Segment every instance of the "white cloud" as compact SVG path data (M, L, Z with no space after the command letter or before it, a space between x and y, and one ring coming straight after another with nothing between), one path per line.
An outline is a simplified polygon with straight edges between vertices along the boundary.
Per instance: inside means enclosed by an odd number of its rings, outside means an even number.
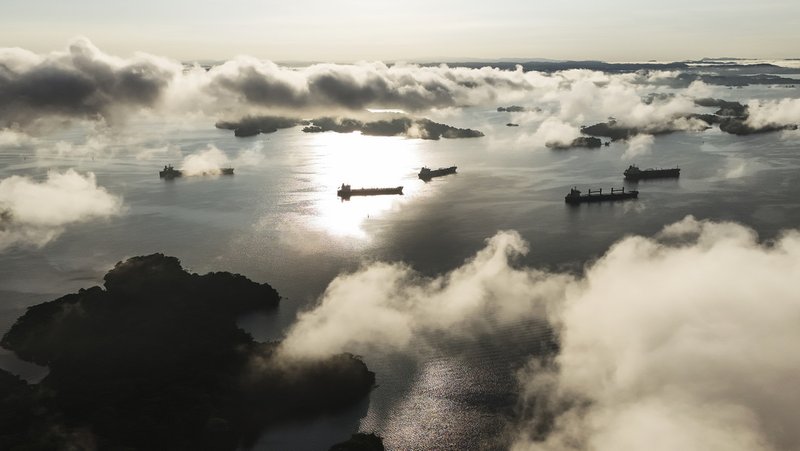
M183 159L180 168L184 175L189 176L209 174L213 175L221 173L221 168L227 166L229 159L226 154L214 146L209 146L206 150L188 155Z
M673 450L792 450L800 447L800 433L794 425L800 392L793 380L800 369L800 356L794 351L800 336L796 321L800 314L796 280L800 280L800 232L788 232L774 243L761 244L752 230L735 224L702 222L690 217L666 228L656 239L630 237L616 244L605 256L587 270L586 278L551 310L551 321L560 327L561 351L551 369L536 363L521 375L529 415L513 450ZM547 418L554 421L549 435L541 441L530 433Z
M256 166L262 163L264 159L260 144L256 144L253 148L246 149L239 152L234 159L229 158L227 154L213 145L209 145L205 150L185 156L180 166L180 168L185 176L208 175L219 175L222 168L227 167Z
M239 57L207 70L199 66L189 67L152 55L138 54L128 59L107 55L84 38L72 42L66 51L37 55L18 49L0 49L0 63L9 70L0 90L0 125L36 128L53 119L100 120L112 125L118 124L131 115L156 111L174 115L204 114L219 117L262 113L301 115L363 112L367 108L387 108L402 109L411 113L473 105L505 105L520 101L537 108L547 103L557 111L561 120L578 126L590 116L613 116L627 125L636 126L670 119L674 114L693 111L690 97L679 95L667 100L645 104L639 91L660 83L672 74L653 72L646 77L636 74L608 74L585 70L570 70L551 74L485 67L473 68L368 62L349 64L315 64L299 68L283 66L249 57Z
M545 299L559 295L568 276L550 275L542 271L513 268L513 258L528 251L526 245L516 232L501 232L486 242L488 246L460 267L440 277L425 278L403 264L378 263L367 266L352 274L339 276L330 284L316 308L301 315L281 345L283 354L298 357L328 355L344 351L361 352L371 349L406 351L427 344L426 333L444 332L466 336L491 330L499 325L518 322L522 318L531 318L544 313L537 306L544 305Z
M107 218L120 213L122 208L122 199L107 192L104 188L97 186L94 174L90 173L84 176L71 169L61 173L53 171L48 172L46 181L38 182L27 177L13 176L0 180L0 250L17 244L43 246L63 232L65 226L99 218Z
M795 347L800 340L800 305L795 281L800 280L800 231L787 232L773 242L761 243L751 229L731 223L711 223L688 217L651 238L627 237L616 244L601 258L587 267L583 277L549 273L512 264L515 255L526 252L526 245L515 232L502 232L487 242L487 247L461 266L437 278L425 278L402 264L376 263L333 280L317 307L301 315L281 347L285 356L319 356L346 350L358 353L370 350L412 352L431 343L430 336L468 338L476 333L490 334L517 320L546 315L559 334L560 350L554 361L533 361L520 375L522 408L513 450L561 451L570 450L794 450L800 446L800 433L794 424L800 393L796 383L800 359Z
M627 140L627 146L622 159L629 160L650 153L655 138L651 135L643 134L639 134Z
M12 148L29 146L34 140L32 137L22 132L12 129L0 129L0 148Z
M800 99L787 98L775 101L752 101L748 102L749 115L746 123L754 128L760 128L770 126L800 125Z
M548 118L540 124L534 136L533 141L540 145L547 145L568 146L577 138L581 135L579 128L571 124L559 120L555 118Z

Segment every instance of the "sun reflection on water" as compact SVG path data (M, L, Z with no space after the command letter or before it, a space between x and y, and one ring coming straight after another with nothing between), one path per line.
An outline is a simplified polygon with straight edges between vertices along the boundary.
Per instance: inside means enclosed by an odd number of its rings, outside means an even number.
M417 178L417 173L422 164L420 154L421 140L393 137L382 137L364 136L357 132L349 134L327 132L314 135L312 140L309 164L314 194L314 224L333 235L366 238L366 234L363 228L364 221L379 218L387 212L399 208L417 193L422 183ZM403 195L355 196L348 200L342 200L335 193L342 183L350 184L353 188L390 187L403 186Z

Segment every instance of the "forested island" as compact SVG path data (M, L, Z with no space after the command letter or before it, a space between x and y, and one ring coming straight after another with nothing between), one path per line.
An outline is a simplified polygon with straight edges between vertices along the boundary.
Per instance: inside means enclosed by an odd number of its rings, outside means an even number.
M0 449L59 449L95 447L99 449L197 449L230 450L251 446L264 428L284 420L305 418L346 408L365 398L375 384L375 376L360 359L347 353L320 360L289 360L276 357L277 343L258 343L235 323L242 314L276 309L281 297L269 284L259 284L237 274L216 272L200 275L185 271L177 258L154 254L121 261L104 276L104 287L96 286L29 308L2 338L2 347L14 351L21 359L49 367L49 373L39 384L30 384L0 369Z
M471 138L485 136L482 132L470 129L459 128L422 118L413 118L405 116L366 121L352 118L340 117L322 117L310 120L306 120L275 116L247 116L239 120L233 121L219 121L215 124L216 128L233 130L236 137L246 137L253 136L263 133L272 133L280 129L303 125L302 132L311 133L332 131L339 133L351 133L357 131L369 136L402 136L413 138L437 140L441 138Z
M716 125L724 132L737 135L746 135L784 130L794 130L798 126L794 124L785 125L777 124L767 124L755 126L748 123L749 113L748 106L735 101L728 101L710 98L695 99L695 104L699 106L719 108L713 113L693 113L677 115L670 121L663 123L640 126L630 126L622 124L612 119L608 121L582 127L580 132L586 135L598 137L607 137L613 140L623 140L644 133L653 135L666 134L686 130L689 122L693 120L696 128L707 129Z

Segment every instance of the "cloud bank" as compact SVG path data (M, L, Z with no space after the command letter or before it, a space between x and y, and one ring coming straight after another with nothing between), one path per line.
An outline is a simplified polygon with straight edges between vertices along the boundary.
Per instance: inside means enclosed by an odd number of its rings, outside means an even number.
M105 54L85 39L79 39L70 44L67 51L42 56L20 49L0 49L0 127L26 127L37 121L42 116L48 116L113 121L119 116L129 111L156 106L170 82L181 69L180 65L164 59L146 55L139 55L126 60Z
M93 172L83 175L70 169L62 173L54 171L48 172L46 180L39 182L27 177L13 176L0 180L0 251L15 245L24 245L43 246L61 234L67 226L99 218L108 218L121 212L123 203L121 198L98 186Z
M623 159L629 160L650 153L655 138L651 135L641 134L628 139L627 143L627 147L623 155Z
M759 243L755 232L737 224L702 222L690 217L667 227L655 238L631 237L620 242L588 270L586 276L569 296L551 309L551 321L561 329L561 353L549 370L536 363L522 377L529 422L513 450L628 450L651 449L718 450L788 450L800 447L800 434L793 425L800 394L793 381L800 367L800 358L794 350L800 334L795 322L800 314L795 282L800 276L800 232L791 230L773 243ZM544 421L551 422L549 434L536 436Z
M577 141L581 134L625 140L638 134L656 135L678 131L698 132L717 125L724 131L740 135L793 128L800 120L797 99L749 102L749 118L697 113L707 100L730 105L739 103L712 99L717 89L701 81L675 84L685 73L654 70L612 73L586 69L574 69L551 72L526 71L521 68L427 66L370 62L350 64L316 64L300 67L290 67L243 56L212 67L190 66L144 53L126 59L106 54L83 38L72 42L66 51L40 55L20 49L0 49L0 130L31 134L45 128L85 121L115 127L138 115L153 115L157 117L206 119L226 128L234 126L236 136L248 136L290 126L284 123L274 124L235 124L227 118L283 118L293 125L314 117L354 118L369 111L402 111L411 115L407 120L473 106L526 105L497 111L520 125L516 135L496 130L501 147L514 146L544 148L584 147L591 141ZM12 134L0 135L0 145L17 139ZM412 126L408 137L427 137ZM645 148L637 143L631 152Z
M565 120L575 123L583 121L589 111L609 116L632 126L668 119L675 113L690 111L693 105L688 96L674 96L653 102L644 102L636 89L645 86L657 86L662 83L659 73L641 74L608 74L587 70L573 70L551 73L483 67L477 68L399 64L388 65L380 62L348 64L315 64L303 67L289 67L248 57L239 57L214 67L186 66L157 56L138 54L128 59L107 55L84 38L71 43L66 51L40 55L20 49L0 49L0 127L30 127L44 116L65 119L91 119L114 123L142 109L185 114L201 112L214 116L243 115L254 113L314 113L335 114L375 108L385 108L416 112L453 107L506 103L527 99Z
M800 447L800 433L794 425L800 394L794 379L800 370L800 356L795 351L800 335L797 323L800 313L796 280L800 280L800 231L788 231L772 242L760 242L754 231L738 224L699 221L689 216L651 238L636 236L620 240L605 255L585 268L584 276L549 273L512 264L515 257L526 251L526 245L515 232L500 232L473 258L447 274L427 279L402 264L376 263L333 280L316 308L301 315L284 342L282 353L294 356L319 356L350 349L356 352L372 349L414 352L432 335L465 337L499 330L514 319L546 316L559 334L560 353L549 361L534 360L520 375L520 409L512 449L517 450L741 450L789 451Z
M372 349L404 352L428 344L427 335L434 333L448 332L464 338L493 330L505 324L517 323L522 319L544 315L541 308L549 298L559 297L569 277L526 268L513 268L514 258L527 252L527 246L516 232L501 232L487 241L487 246L462 266L440 277L425 278L403 264L378 263L367 266L354 273L337 277L329 286L315 309L301 314L281 345L283 354L295 357L316 357L338 353L344 350L357 353Z
M759 128L781 126L790 126L800 124L800 99L785 98L777 101L752 101L747 103L749 115L745 123L754 128Z

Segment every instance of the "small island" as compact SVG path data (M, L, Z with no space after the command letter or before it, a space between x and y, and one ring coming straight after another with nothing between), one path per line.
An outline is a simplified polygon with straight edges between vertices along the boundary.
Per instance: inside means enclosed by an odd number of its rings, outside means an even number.
M701 98L694 101L696 106L719 108L713 113L695 113L677 114L670 120L664 123L651 124L639 127L623 125L612 118L608 121L581 127L581 133L591 136L609 138L613 141L620 140L625 140L642 133L654 135L667 134L680 131L685 131L687 122L693 122L692 130L704 130L717 125L721 131L739 136L786 130L797 130L797 124L776 124L770 123L755 127L748 123L749 113L748 106L739 102L710 98Z
M233 130L236 137L246 137L255 136L262 133L272 133L278 130L298 126L303 126L302 131L306 133L318 133L330 131L341 133L350 133L358 131L367 136L401 136L431 140L480 137L485 136L482 132L470 129L459 128L422 118L380 116L384 119L362 121L358 119L343 117L321 117L311 120L307 120L275 116L248 116L236 121L218 121L215 128Z
M525 107L516 105L511 105L513 106L503 107L499 107L497 108L497 112L524 112L528 110Z
M280 129L285 129L300 125L306 125L309 123L303 120L294 118L277 116L247 116L235 121L218 121L215 125L216 128L221 129L233 130L236 137L248 137L257 135L263 133L273 133Z
M237 274L217 272L200 275L185 271L177 258L154 254L121 261L104 276L104 287L96 286L29 308L2 338L2 346L15 352L21 359L49 367L50 372L39 384L29 384L5 372L0 373L0 420L9 420L0 425L0 449L24 445L31 449L65 449L88 440L100 449L193 449L234 450L252 446L264 428L282 421L305 418L349 407L367 396L375 383L375 376L360 359L347 353L320 360L291 360L277 357L277 343L259 343L237 326L237 319L245 313L276 310L281 297L270 285L257 283Z
M310 121L310 125L303 128L303 132L310 133L317 133L331 131L339 133L350 133L358 131L367 136L403 136L430 140L464 138L473 138L485 136L482 132L476 130L459 128L435 122L428 119L418 119L407 117L398 117L373 121L363 121L351 118L321 117Z
M557 142L546 142L546 147L556 150L565 150L573 148L598 148L603 145L602 141L598 138L594 137L585 137L581 136L576 138L568 144Z

